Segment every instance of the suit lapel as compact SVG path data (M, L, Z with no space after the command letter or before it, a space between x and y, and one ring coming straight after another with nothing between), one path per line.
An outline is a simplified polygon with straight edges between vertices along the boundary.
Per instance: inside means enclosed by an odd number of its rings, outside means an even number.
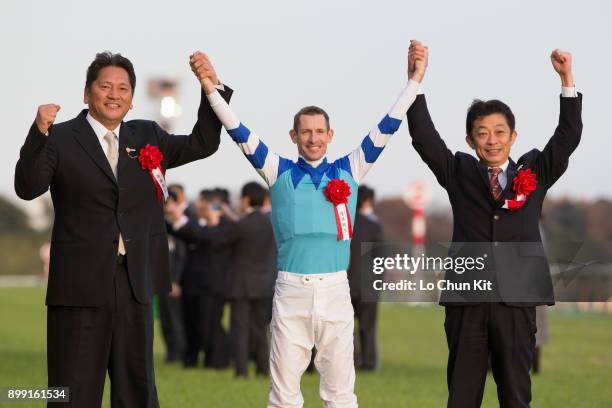
M476 162L477 170L479 174L479 177L483 183L484 189L486 191L486 195L488 198L489 202L493 203L494 201L490 186L490 184L487 166L478 161L474 161Z
M105 153L103 150L98 138L86 119L87 110L83 110L77 118L76 124L73 128L74 132L73 136L74 136L76 140L95 163L100 168L104 174L116 184L116 179L113 173Z
M125 122L122 122L120 130L119 139L119 148L118 171L118 176L121 181L122 175L125 179L126 173L126 164L131 160L138 160L129 158L126 148L138 150L135 144L135 132L133 128L125 124ZM132 153L136 154L137 152Z

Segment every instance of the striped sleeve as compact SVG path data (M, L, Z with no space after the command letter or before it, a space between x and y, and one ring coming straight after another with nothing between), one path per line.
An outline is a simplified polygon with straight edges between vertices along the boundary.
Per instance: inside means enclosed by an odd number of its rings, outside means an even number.
M419 87L419 83L410 79L408 83L403 90L387 114L369 134L365 136L360 145L347 156L350 166L352 175L356 182L360 183L364 176L368 172L383 150L393 134L398 130L404 117L410 106L416 98Z
M242 123L239 120L226 102L217 91L207 96L213 110L232 139L242 151L246 157L270 188L275 182L279 173L279 168L286 160L274 153L269 151L267 145L253 132Z

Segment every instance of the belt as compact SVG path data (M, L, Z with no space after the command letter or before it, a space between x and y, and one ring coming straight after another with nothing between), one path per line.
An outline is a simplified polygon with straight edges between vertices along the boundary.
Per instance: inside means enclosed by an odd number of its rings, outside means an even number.
M347 275L346 271L318 274L301 274L283 271L279 271L277 281L283 282L284 281L299 283L307 285L310 284L320 284L327 285L342 282L347 282Z

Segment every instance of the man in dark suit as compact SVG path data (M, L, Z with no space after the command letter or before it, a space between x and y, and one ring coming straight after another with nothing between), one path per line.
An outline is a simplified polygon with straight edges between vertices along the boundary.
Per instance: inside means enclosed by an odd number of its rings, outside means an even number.
M241 200L241 208L244 215L238 222L216 222L212 219L210 228L198 226L185 219L176 207L174 215L168 214L174 220L173 224L176 228L176 235L207 242L213 251L224 248L231 248L231 260L228 269L224 271L229 280L226 295L231 303L230 333L233 357L235 362L236 376L247 376L247 366L251 343L255 357L257 373L265 375L269 372L268 365L269 352L266 329L270 318L269 307L276 277L276 248L270 218L259 210L264 202L266 191L260 184L251 182L242 187Z
M185 332L184 328L181 303L182 291L180 284L185 264L186 256L186 247L184 242L171 236L168 237L169 251L169 257L171 288L170 293L164 288L158 291L159 311L159 318L163 336L166 347L166 362L182 361L184 355L185 343ZM185 197L183 186L176 184L168 186L169 195L168 202L175 202L186 214L189 209L188 203Z
M351 254L349 267L347 271L353 308L355 313L355 317L358 321L359 347L355 347L355 367L364 370L372 370L378 367L379 363L376 336L376 330L378 291L373 290L373 281L383 277L370 273L362 273L362 265L372 265L372 260L376 255L377 249L376 245L369 245L383 241L382 227L374 212L374 190L365 185L361 185L358 190L357 207L353 231L353 238L351 244ZM362 253L362 242L368 247L366 251Z
M269 306L273 295L276 276L276 246L270 218L260 211L265 199L266 189L258 183L250 182L243 186L241 194L241 208L243 216L237 223L227 224L217 244L229 244L233 245L228 296L231 303L230 332L236 376L247 377L247 364L251 350L255 361L257 374L267 375L269 371L269 349L267 335L267 329L270 319Z
M54 104L40 106L21 151L15 174L15 190L20 198L30 200L42 195L50 188L55 214L51 245L51 260L46 302L48 309L47 321L48 383L50 387L69 387L70 403L61 406L92 408L101 405L106 371L111 379L111 403L113 407L158 407L158 401L154 378L152 345L153 327L151 300L158 278L169 291L168 247L161 195L165 184L160 171L155 186L149 171L142 169L138 157L147 144L159 150L149 158L159 158L163 169L173 168L211 155L217 150L220 138L220 124L206 99L202 99L198 113L198 120L189 136L170 136L154 122L141 120L122 121L132 105L135 77L132 63L122 55L105 52L98 55L88 68L83 100L89 107L72 120L53 125L59 106ZM195 53L189 60L194 70L207 64L202 53ZM228 99L232 90L224 89L221 93Z
M209 271L210 257L210 247L208 243L177 236L169 224L169 232L175 239L184 243L186 250L185 265L180 279L182 319L186 343L183 359L184 366L188 368L196 366L200 352L204 352L206 312L206 303L205 299L207 287L206 275ZM176 213L185 218L188 223L194 223L200 225L206 225L206 216L210 191L203 190L199 193L199 197L195 203L195 210L190 213L184 210L184 206L179 202L174 202L170 199L166 204L166 217L171 222L175 221L172 214Z
M446 291L441 295L441 304L445 306L446 316L444 325L449 349L447 374L449 394L448 407L479 407L482 400L489 354L501 407L528 407L531 399L531 383L529 374L535 343L535 304L554 304L551 278L541 241L538 225L542 204L547 191L567 169L569 157L579 143L582 129L581 112L582 96L575 92L570 53L554 50L551 56L552 63L562 82L559 123L553 135L542 151L533 149L514 162L509 156L511 147L517 136L514 117L509 107L498 100L474 102L468 111L466 123L466 141L479 158L460 152L454 154L448 150L433 124L423 95L419 95L408 112L408 122L413 145L422 159L434 173L439 183L448 193L454 217L453 240L450 255L454 260L485 253L482 272L464 271L448 269L445 280L465 283L470 277L484 273L493 283L493 291L476 293L464 290ZM415 54L428 54L420 42L412 42L411 47L410 69L424 73L427 59L415 62Z
M229 278L228 271L231 249L227 244L220 245L213 242L221 234L224 226L233 222L227 218L222 216L219 204L220 198L213 190L203 190L196 205L198 218L193 220L187 217L177 205L168 204L166 214L171 223L172 229L171 234L184 241L189 249L187 262L182 284L185 292L183 305L184 309L184 322L187 334L187 347L185 366L191 367L196 365L199 349L204 351L204 367L222 369L228 367L230 359L229 339L222 325L222 319Z

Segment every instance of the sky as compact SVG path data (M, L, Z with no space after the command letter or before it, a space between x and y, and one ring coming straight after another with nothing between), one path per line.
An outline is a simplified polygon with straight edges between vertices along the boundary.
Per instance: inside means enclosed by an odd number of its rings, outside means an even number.
M434 123L451 150L470 151L464 139L466 110L473 99L500 98L512 108L516 116L518 137L510 155L515 159L532 148L542 149L558 124L560 82L550 63L549 54L556 47L573 53L575 84L584 95L582 140L564 176L549 190L549 196L587 199L612 198L612 186L604 166L611 161L612 141L610 127L612 83L612 3L604 1L447 1L227 1L147 1L143 0L91 2L58 0L53 2L8 0L0 6L0 50L1 54L3 146L0 150L0 193L19 203L13 189L14 166L39 104L56 103L62 106L56 121L70 120L86 107L82 101L86 68L98 51L120 52L132 60L138 77L133 107L126 119L159 119L158 106L148 98L146 82L152 78L170 78L180 81L178 100L183 112L175 124L175 133L188 134L196 120L200 88L188 65L188 56L195 50L207 51L222 81L236 90L230 104L241 120L261 137L275 152L295 160L297 152L288 135L294 113L305 105L321 105L329 114L336 135L327 155L331 160L352 150L389 109L406 82L406 57L410 39L417 38L430 47L429 69L422 84ZM363 182L377 189L379 197L402 196L409 184L420 180L430 186L433 206L447 206L447 196L412 148L406 123L402 125ZM236 193L242 184L259 177L223 130L221 147L212 157L167 172L167 181L185 184L188 196L194 198L202 187L224 186Z

